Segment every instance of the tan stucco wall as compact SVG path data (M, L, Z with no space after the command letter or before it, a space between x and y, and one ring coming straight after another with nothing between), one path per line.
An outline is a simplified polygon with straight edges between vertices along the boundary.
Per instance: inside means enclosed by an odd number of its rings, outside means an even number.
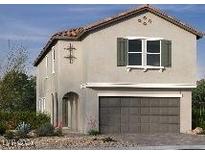
M144 83L178 83L195 84L196 78L196 36L184 30L179 28L168 22L148 12L146 16L152 19L152 23L145 26L137 20L145 15L141 15L101 30L95 33L90 34L83 41L74 41L72 42L64 40L59 40L55 46L56 52L56 64L55 74L51 74L51 52L48 53L49 61L49 75L48 79L45 79L45 57L37 68L37 100L42 97L46 97L46 111L51 114L51 93L57 92L58 96L59 110L59 121L62 120L61 114L62 99L65 94L72 91L79 95L79 103L78 108L79 112L78 119L78 127L80 132L86 132L89 128L88 123L90 116L93 117L98 118L98 100L97 94L103 90L81 89L80 84L87 82L121 82ZM139 69L134 69L128 72L125 67L117 67L117 37L128 37L126 36L161 37L165 39L172 40L172 68L167 68L162 73L158 70L149 70L145 72ZM181 132L184 132L190 129L191 125L191 91L171 90L166 90L154 91L152 90L148 93L183 93L180 103L180 110ZM64 48L68 47L70 42L77 50L74 51L74 56L78 59L74 59L74 63L70 64L68 59L64 58L69 53ZM130 93L131 91L127 89L120 89L125 93ZM135 89L132 93L139 93L139 90ZM141 90L142 94L143 93L148 91ZM113 90L104 89L108 92ZM116 92L120 92L118 90L115 89ZM98 124L98 119L97 120L97 126Z
M120 88L118 89L109 89L105 90L101 89L87 89L86 92L86 102L85 100L86 106L86 117L90 118L88 117L96 118L97 123L96 124L97 128L99 128L99 98L103 93L103 96L108 96L113 95L113 96L117 94L122 94L122 96L126 94L126 96L130 96L134 97L133 95L147 94L151 95L158 94L169 95L178 94L182 94L182 96L180 99L180 132L182 133L186 133L191 130L191 90L182 90L178 89L172 90L167 89L163 90L157 89L124 89ZM90 128L89 124L89 119L86 119L85 126L85 132L87 132Z
M78 116L78 123L79 131L83 131L84 123L84 107L85 109L83 98L84 100L84 95L82 90L81 90L80 86L82 83L83 74L82 73L82 67L83 63L82 56L81 43L79 42L73 42L63 41L59 41L58 44L59 45L58 52L58 58L59 62L57 68L58 66L58 81L57 79L58 85L58 90L57 88L59 103L59 109L60 111L62 110L61 105L62 107L62 99L65 94L69 92L74 92L78 94L79 95L78 106L79 115ZM69 51L63 49L69 47L69 43L72 43L73 47L77 48L76 49L73 56L77 57L75 58L73 64L70 64L69 59L63 57L69 55ZM59 111L59 116L60 120L62 119L61 115L61 111L60 113Z
M51 116L52 108L52 98L51 94L54 94L55 96L55 91L56 93L58 85L57 81L58 75L58 68L57 70L58 62L58 58L57 58L59 54L57 51L58 50L58 46L56 43L55 48L56 52L55 69L55 73L52 73L52 68L51 70L52 62L52 55L51 51L47 54L48 60L48 75L46 75L46 58L44 58L38 66L37 69L37 88L36 86L37 92L37 101L36 106L38 106L38 101L39 99L44 97L46 98L45 111L45 112ZM51 118L53 118L52 116ZM38 107L37 108L38 110Z
M184 91L182 90L181 92L183 96L180 102L180 132L184 133L188 133L192 128L192 92L190 91Z
M86 55L86 64L85 66L87 71L86 76L87 82L124 82L147 83L189 83L195 84L196 78L196 37L192 34L162 19L150 13L147 13L146 16L151 19L152 19L152 23L145 26L137 21L143 18L144 14L137 17L133 18L97 32L90 35L82 42L83 46L83 51ZM117 37L128 37L126 36L149 37L160 37L165 39L172 40L172 67L166 69L163 73L159 73L159 70L149 70L145 72L141 69L134 69L129 72L126 71L126 67L117 67Z

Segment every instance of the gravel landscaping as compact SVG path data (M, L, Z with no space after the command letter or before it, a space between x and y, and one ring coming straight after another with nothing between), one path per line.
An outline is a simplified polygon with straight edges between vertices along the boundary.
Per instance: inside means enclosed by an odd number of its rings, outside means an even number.
M17 141L21 143L4 143L5 142L2 136L1 138L0 149L62 149L60 150L67 149L79 150L82 149L122 149L134 147L137 145L133 144L130 144L130 143L119 138L114 136L106 136L104 135L94 136L80 135L74 134L70 134L65 136L59 137L40 137L36 138L24 139L25 144L22 144L23 141Z
M149 135L145 134L137 134L115 135L105 135L91 136L79 134L68 134L61 137L43 137L33 138L22 140L12 143L5 142L4 138L0 136L0 149L59 149L63 150L68 149L78 150L85 149L137 149L145 149L149 146L156 147L155 150L159 146L166 146L171 148L167 149L172 149L171 147L178 146L184 146L184 145L188 146L195 145L193 146L200 145L205 145L205 137L204 135L170 134L153 134ZM174 149L180 149L175 147Z

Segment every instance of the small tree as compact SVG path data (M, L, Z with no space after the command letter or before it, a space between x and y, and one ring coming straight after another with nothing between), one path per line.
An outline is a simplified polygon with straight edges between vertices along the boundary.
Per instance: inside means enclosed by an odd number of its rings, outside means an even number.
M0 69L1 73L0 84L0 110L9 111L35 111L35 99L36 101L35 94L36 78L32 76L30 77L27 75L26 68L28 56L27 55L27 51L25 47L24 48L22 44L17 43L12 45L12 48L9 44L9 52L5 62L1 65Z
M1 108L2 110L11 111L27 111L27 110L31 111L35 111L35 78L33 77L30 78L24 73L14 71L10 71L4 76L1 82L0 89L0 96Z

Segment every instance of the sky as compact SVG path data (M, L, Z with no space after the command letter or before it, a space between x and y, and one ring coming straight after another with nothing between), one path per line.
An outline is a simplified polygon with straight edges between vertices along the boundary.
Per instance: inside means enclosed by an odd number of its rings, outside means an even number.
M63 5L41 5L0 5L0 56L1 54L0 60L4 60L8 50L8 39L12 42L20 42L27 48L29 56L29 63L30 73L34 73L35 69L32 64L53 33L75 27L83 26L101 19L111 16L115 15L128 9L131 9L138 6L136 4L108 5L92 4L88 5L84 4L71 5L67 4ZM187 23L201 31L205 32L205 4L192 5L188 5L158 4L152 6L160 9L165 12L169 15L176 17L185 23ZM199 80L205 77L205 38L204 38L197 41L197 76Z

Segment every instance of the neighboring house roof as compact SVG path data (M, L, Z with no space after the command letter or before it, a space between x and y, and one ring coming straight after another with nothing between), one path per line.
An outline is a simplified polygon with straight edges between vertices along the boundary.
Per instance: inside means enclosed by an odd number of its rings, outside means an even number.
M196 35L197 39L199 39L203 37L204 33L201 32L192 27L191 26L181 22L181 21L175 18L170 16L158 9L151 7L153 6L147 5L143 5L143 6L121 13L116 16L115 16L108 18L105 19L83 27L75 28L56 33L52 36L43 49L37 58L34 63L34 66L37 66L45 56L49 50L57 41L58 40L66 40L77 41L81 40L86 37L89 33L96 31L100 29L105 28L111 25L119 22L123 20L128 19L134 16L135 15L140 14L146 12L150 12L166 20L183 29L195 35Z

